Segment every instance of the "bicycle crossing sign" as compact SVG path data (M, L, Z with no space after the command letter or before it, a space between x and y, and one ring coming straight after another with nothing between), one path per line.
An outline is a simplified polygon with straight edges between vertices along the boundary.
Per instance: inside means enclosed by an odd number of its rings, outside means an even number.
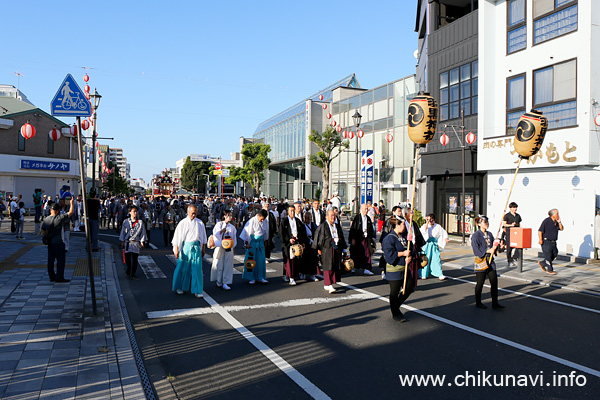
M70 74L67 75L59 88L51 103L51 116L88 117L92 114L91 103L87 100L84 93Z

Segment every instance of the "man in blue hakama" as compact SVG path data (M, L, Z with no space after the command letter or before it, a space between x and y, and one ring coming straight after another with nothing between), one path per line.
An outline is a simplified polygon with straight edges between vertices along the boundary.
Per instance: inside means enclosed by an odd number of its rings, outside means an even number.
M202 258L205 253L205 245L207 241L205 227L202 221L196 217L197 209L196 205L190 204L187 209L187 217L178 224L172 241L174 254L177 260L177 264L173 278L172 290L179 294L189 291L198 298L203 297L203 289Z

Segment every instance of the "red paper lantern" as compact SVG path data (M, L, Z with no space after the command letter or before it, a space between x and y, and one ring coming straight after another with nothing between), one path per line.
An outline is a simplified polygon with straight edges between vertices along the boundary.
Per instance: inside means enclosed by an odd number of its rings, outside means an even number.
M84 94L87 100L90 100L90 94L87 92L84 93Z
M331 126L334 127L337 125L337 122L334 120L331 121Z
M466 140L468 144L472 144L474 143L476 139L476 135L471 132L469 132L466 136Z
M331 113L327 113L326 117L327 119L331 119L332 116Z
M323 110L327 109L327 104L322 104L322 106Z
M59 130L55 128L49 131L49 137L54 141L58 141L61 137L61 135L60 130Z
M84 92L89 93L90 91L90 86L86 84L84 87Z
M344 138L348 138L348 134L347 130L344 130L343 132L343 136Z
M439 140L442 145L445 146L449 143L449 137L445 133L441 135Z
M28 122L22 126L20 131L22 136L26 139L30 139L34 137L36 133L36 131L35 127Z
M83 130L88 130L90 126L90 124L88 120L87 119L84 119L83 121L82 119L81 126Z
M336 129L338 133L342 131L342 128L339 124Z
M363 138L364 134L364 131L360 130L358 130L357 133L358 138Z
M594 120L596 125L599 126L600 126L600 114L594 118L596 119Z
M393 135L388 133L386 136L386 140L389 144L390 143L393 141Z
M78 128L76 124L73 124L70 128L70 132L72 136L77 136L78 132Z
M89 81L89 76L86 74L88 73L86 73L83 78L84 81L87 82Z
M323 95L321 95L323 94L319 95L319 100L322 101L323 99Z
M353 139L354 137L354 133L353 131L349 131L348 133L348 137L349 139Z

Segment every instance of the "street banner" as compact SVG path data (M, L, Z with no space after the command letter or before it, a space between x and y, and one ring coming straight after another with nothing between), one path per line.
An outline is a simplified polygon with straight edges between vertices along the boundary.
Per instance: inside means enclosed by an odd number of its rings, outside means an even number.
M368 200L369 201L373 202L373 191L374 163L374 156L372 150L362 150L361 159L361 204L365 204Z

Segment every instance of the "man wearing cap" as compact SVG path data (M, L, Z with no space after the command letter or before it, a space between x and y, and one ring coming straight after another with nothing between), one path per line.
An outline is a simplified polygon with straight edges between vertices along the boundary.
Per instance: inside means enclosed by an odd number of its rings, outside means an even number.
M74 198L71 197L69 210L67 214L60 215L60 206L56 203L51 204L51 215L45 218L42 224L42 233L46 236L48 248L48 263L47 265L49 278L51 282L57 282L61 283L71 281L64 278L64 272L66 256L65 245L63 238L63 226L74 215ZM55 259L57 264L56 273L54 270L54 263Z
M355 268L362 268L364 275L368 276L373 275L372 270L371 252L370 251L369 246L375 235L373 224L367 213L368 209L367 204L361 204L360 213L356 215L351 225L349 235L351 257L354 262Z

